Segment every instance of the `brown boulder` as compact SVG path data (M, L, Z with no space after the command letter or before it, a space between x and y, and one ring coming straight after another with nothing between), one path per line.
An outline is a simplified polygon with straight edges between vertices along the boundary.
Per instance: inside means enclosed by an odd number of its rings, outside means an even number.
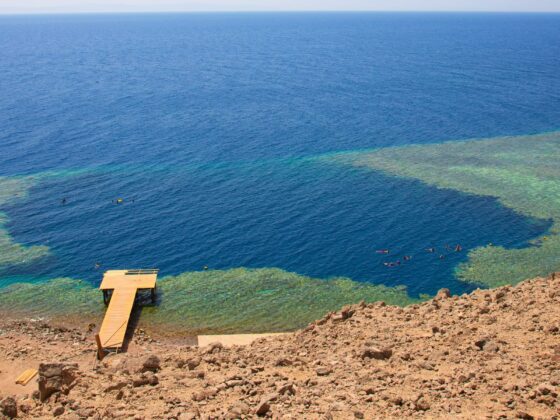
M441 288L437 293L435 297L435 300L443 300L451 297L451 294L450 290L446 288Z
M75 381L78 368L78 364L50 363L41 363L39 367L39 381L38 379L40 397L41 401L45 401L50 396L54 393L59 392L67 394L70 390Z
M14 398L10 397L7 397L0 403L0 407L1 413L5 416L9 418L16 418L17 416L17 404Z
M389 359L392 355L392 349L387 347L382 348L374 347L367 347L363 349L361 356L362 359L370 358L371 359L382 360Z
M156 356L154 355L150 355L143 363L142 371L144 372L149 371L156 372L161 369L160 364L160 359Z

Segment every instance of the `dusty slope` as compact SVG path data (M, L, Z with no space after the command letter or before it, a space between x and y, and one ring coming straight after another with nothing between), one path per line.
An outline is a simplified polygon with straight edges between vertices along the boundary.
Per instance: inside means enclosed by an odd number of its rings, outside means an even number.
M191 347L179 342L156 341L137 332L127 354L107 356L96 370L92 370L93 348L90 331L57 330L40 322L4 322L0 339L1 374L0 393L4 396L17 393L18 415L25 418L48 417L58 414L63 418L225 418L268 416L279 418L400 418L408 416L434 418L552 418L560 415L558 395L560 388L560 274L490 291L480 290L468 296L448 297L443 293L427 303L401 308L378 304L353 306L314 323L304 330L284 336L260 340L246 347L223 348L219 346ZM79 370L68 394L53 394L44 404L28 394L38 387L35 381L25 388L7 387L10 369L36 364L41 361L77 361ZM156 372L138 373L149 354L156 355L162 363L153 360L146 366Z

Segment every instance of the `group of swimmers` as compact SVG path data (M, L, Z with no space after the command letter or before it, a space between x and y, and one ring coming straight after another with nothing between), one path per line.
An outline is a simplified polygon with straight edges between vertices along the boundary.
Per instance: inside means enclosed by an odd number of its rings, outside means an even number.
M387 262L383 262L383 265L387 267L394 267L399 266L403 263L411 260L413 256L407 255L402 258L403 262L399 259L395 261ZM453 247L447 244L444 246L447 251L460 252L464 249L462 247L459 243ZM376 253L386 255L390 253L389 249L381 249L376 251ZM436 253L437 250L436 247L425 248L425 252L432 253ZM439 254L439 259L445 259L445 254Z
M122 204L124 203L124 199L122 198L119 198L111 200L111 203L116 204ZM61 200L61 205L65 206L68 202L68 199L65 197L64 196ZM133 204L135 201L134 197L131 201L132 201Z

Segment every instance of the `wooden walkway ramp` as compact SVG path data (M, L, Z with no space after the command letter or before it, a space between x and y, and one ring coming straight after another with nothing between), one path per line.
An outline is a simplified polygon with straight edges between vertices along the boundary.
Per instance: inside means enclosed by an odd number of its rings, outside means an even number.
M105 302L108 306L99 334L96 338L100 354L106 349L114 349L118 350L122 347L129 320L136 296L138 290L150 290L152 295L152 302L155 298L156 284L158 269L150 269L148 270L112 270L105 272L100 288L103 292Z

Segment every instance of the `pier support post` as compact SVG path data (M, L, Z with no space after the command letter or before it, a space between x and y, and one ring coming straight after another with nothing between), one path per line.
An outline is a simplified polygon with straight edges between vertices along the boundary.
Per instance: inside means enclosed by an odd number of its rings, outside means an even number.
M102 360L105 355L105 352L103 347L101 341L99 334L96 334L95 336L97 347L98 347L97 352L97 358L98 360Z

